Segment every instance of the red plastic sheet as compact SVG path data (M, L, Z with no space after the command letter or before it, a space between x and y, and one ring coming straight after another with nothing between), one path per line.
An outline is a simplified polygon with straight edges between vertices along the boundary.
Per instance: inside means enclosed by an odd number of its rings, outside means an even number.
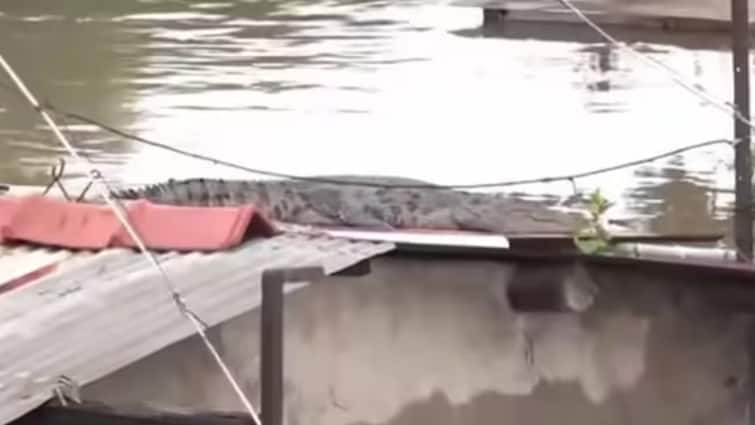
M0 241L26 242L72 249L103 249L111 247L133 247L137 246L112 210L105 205L77 203L41 196L32 196L23 198L0 197ZM274 226L251 205L232 207L184 207L153 204L145 199L127 204L125 211L131 224L150 250L215 251L231 249L250 237L269 237L275 233Z

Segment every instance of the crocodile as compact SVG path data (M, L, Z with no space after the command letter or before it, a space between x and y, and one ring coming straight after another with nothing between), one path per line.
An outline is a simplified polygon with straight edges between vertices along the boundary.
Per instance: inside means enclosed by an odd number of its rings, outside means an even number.
M399 177L329 175L304 180L294 179L268 180L228 180L213 178L197 178L168 181L141 187L113 191L110 196L120 200L132 200L145 199L155 203L182 206L231 206L252 203L271 220L293 224L348 227L372 229L423 229L469 231L504 234L527 233L572 233L583 216L579 214L554 210L542 203L498 194L485 194L455 190L417 180Z

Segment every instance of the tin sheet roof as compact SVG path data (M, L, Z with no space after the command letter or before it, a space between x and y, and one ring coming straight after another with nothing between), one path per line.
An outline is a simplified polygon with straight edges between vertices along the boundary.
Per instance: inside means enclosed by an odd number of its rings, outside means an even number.
M83 385L90 383L192 334L193 328L178 311L160 276L140 254L121 248L85 253L23 247L13 248L4 247L0 253L0 283L16 282L14 289L3 292L0 286L0 424L4 424L35 408L50 398L59 376L64 375ZM220 253L166 253L159 256L159 260L190 308L211 327L259 306L261 274L268 267L322 265L329 274L393 249L392 243L356 241L322 235L283 234L269 239L254 240L234 249ZM294 291L300 285L286 287Z

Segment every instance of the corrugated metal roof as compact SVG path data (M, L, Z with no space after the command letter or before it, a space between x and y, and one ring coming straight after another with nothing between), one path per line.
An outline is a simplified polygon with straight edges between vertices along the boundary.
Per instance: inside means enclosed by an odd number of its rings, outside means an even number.
M4 245L0 245L0 295L13 283L18 280L50 265L58 263L70 257L72 252L63 250L36 249L25 245L11 248Z
M64 374L82 385L92 382L192 334L194 330L177 309L160 276L139 253L123 249L113 249L95 253L76 253L22 247L14 249L4 248L0 257L0 283L51 262L59 262L59 267L33 282L0 295L0 424L4 424L35 408L51 397L57 378ZM235 249L219 253L161 254L158 258L190 308L211 327L259 306L261 274L266 268L322 265L329 274L392 249L391 243L359 242L327 236L284 234L273 238L251 241ZM302 285L286 287L291 291Z

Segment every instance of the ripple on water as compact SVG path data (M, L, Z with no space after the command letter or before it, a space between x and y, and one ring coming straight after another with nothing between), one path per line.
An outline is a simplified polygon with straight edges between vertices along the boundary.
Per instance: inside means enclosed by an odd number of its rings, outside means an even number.
M155 21L159 22L163 21L168 22L177 22L186 23L190 21L216 21L224 19L226 15L222 15L203 13L179 12L167 12L165 13L143 13L131 14L110 18L111 22L147 21Z
M21 21L26 22L42 22L57 21L64 20L66 17L55 15L44 15L40 16L27 16L17 18Z
M217 9L232 8L235 4L230 2L225 3L221 2L216 3L194 3L189 6L190 8L197 9L208 10Z
M479 9L438 6L427 2L345 1L183 2L157 0L111 4L93 12L82 0L69 0L70 14L50 10L21 18L1 15L0 36L15 52L24 52L32 42L38 55L20 60L20 67L53 102L60 98L72 109L171 144L265 168L276 168L297 174L359 171L380 174L400 174L440 183L506 180L569 173L613 164L711 138L731 136L731 122L672 83L668 76L605 44L553 37L542 25L506 39L481 32ZM578 182L581 191L600 187L627 211L649 216L666 213L663 202L695 208L702 218L711 213L697 204L685 204L685 196L696 200L703 185L731 186L731 172L720 165L723 149L681 156L681 165L660 161L649 166L659 174L648 179L635 169ZM133 182L189 174L222 174L227 171L103 136L89 126L71 126L70 131L96 160L107 165L108 172ZM0 138L13 149L0 157L0 173L18 161L26 167L40 167L61 154L47 132L30 126L25 111L4 104L0 112ZM638 47L712 92L728 96L730 58L726 53L646 42ZM571 196L571 184L523 186L524 192Z

